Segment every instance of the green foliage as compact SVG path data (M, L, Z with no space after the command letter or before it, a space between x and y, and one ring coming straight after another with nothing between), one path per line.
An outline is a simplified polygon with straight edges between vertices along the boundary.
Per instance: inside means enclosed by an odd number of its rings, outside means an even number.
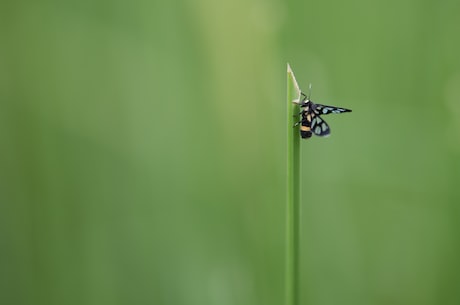
M302 140L300 173L302 192L300 223L300 303L315 305L339 304L344 305L392 304L423 305L460 303L459 223L460 79L459 2L426 0L398 2L353 1L132 1L3 1L0 5L0 304L37 305L109 304L202 305L280 305L284 301L285 258L286 145L285 62L292 62L301 88L313 83L312 100L353 109L353 114L330 117L331 137Z

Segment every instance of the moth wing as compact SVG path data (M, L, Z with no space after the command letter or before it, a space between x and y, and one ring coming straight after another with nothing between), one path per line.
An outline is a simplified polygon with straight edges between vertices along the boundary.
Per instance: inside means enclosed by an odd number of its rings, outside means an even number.
M352 110L344 108L332 106L329 106L320 104L316 104L316 108L315 111L317 115L324 115L332 113L337 114L348 112L351 112Z
M315 135L320 136L328 136L330 133L330 129L329 125L319 116L317 115L313 117L311 123L311 130Z

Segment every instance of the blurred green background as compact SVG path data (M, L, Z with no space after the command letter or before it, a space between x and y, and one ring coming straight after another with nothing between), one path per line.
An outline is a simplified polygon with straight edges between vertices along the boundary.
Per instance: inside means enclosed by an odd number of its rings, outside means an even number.
M0 304L78 305L85 304L231 305L284 304L284 271L286 127L286 62L290 63L303 90L313 83L312 99L317 102L354 109L352 114L326 117L333 135L302 142L301 303L315 305L460 304L460 2L453 0L361 1L198 0L192 1L2 1L0 5Z

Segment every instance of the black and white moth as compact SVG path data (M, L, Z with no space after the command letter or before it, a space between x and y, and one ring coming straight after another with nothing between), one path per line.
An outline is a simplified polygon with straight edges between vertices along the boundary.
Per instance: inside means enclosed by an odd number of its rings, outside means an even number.
M301 93L302 99L300 103L302 110L299 114L301 116L301 120L294 125L296 126L300 124L300 134L302 138L310 138L314 134L318 136L328 136L330 133L330 128L328 124L322 119L320 115L326 115L332 113L338 114L346 112L351 112L352 110L344 108L319 104L316 104L312 101L302 92Z

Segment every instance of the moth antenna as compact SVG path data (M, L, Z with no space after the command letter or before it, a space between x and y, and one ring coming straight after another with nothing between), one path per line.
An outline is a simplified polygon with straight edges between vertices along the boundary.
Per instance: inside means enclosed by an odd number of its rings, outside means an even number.
M311 90L312 84L310 82L309 86L309 89L308 100L311 100Z

